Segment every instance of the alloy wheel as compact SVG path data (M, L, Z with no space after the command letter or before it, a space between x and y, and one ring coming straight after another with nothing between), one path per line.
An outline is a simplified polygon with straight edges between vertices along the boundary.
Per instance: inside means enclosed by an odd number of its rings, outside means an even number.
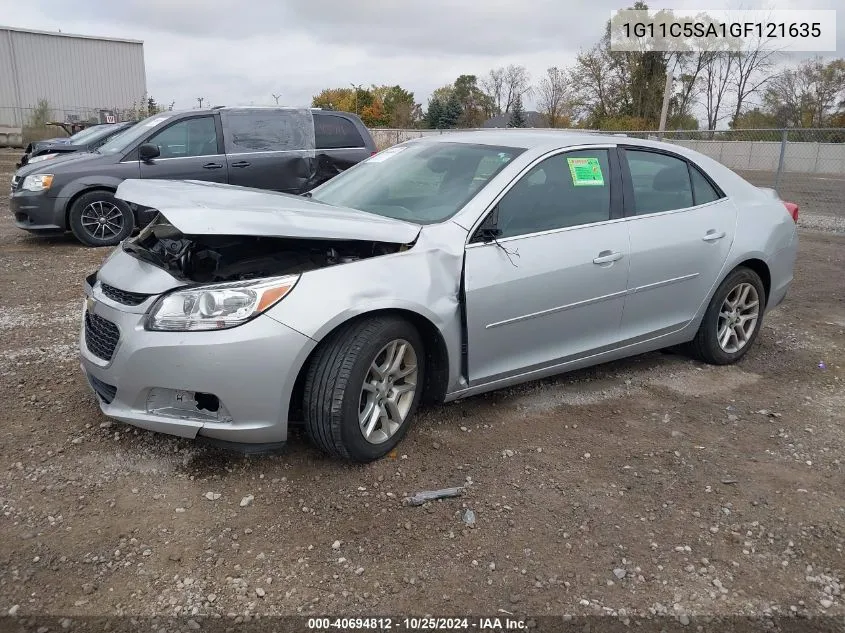
M719 311L717 327L717 339L722 350L728 353L736 353L747 345L755 330L760 314L760 305L758 292L752 284L744 282L734 287L727 295Z
M83 228L86 232L96 239L105 240L119 235L123 229L124 221L121 209L116 205L107 201L95 201L88 204L82 211L80 220Z
M403 339L396 339L384 346L371 362L362 387L359 404L359 423L363 437L372 444L379 444L385 442L396 433L404 422L413 404L417 386L418 369L416 352L411 344Z

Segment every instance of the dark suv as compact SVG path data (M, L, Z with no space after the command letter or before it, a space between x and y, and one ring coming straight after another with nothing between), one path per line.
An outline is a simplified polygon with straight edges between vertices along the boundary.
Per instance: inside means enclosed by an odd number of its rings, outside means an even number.
M114 245L129 236L135 228L148 222L155 214L155 210L130 206L112 195L121 181L131 178L154 178L204 180L297 194L302 194L375 153L376 149L371 135L357 116L343 112L306 109L245 107L169 112L154 115L114 137L93 153L76 153L20 168L12 179L10 205L18 228L37 233L52 233L70 230L83 243L92 246Z

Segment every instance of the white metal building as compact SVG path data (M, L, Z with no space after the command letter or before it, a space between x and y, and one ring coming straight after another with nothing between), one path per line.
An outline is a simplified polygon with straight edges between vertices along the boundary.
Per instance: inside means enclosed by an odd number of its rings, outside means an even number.
M27 124L27 118L43 99L49 104L52 120L70 121L93 116L100 109L112 110L130 108L144 98L146 91L143 42L139 41L30 30L0 26L0 126L20 127Z

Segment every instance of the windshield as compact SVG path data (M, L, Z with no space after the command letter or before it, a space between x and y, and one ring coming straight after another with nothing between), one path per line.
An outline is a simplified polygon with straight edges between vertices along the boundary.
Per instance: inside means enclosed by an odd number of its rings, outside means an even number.
M101 131L107 125L96 125L84 129L70 136L68 140L73 143L77 143Z
M96 151L102 154L115 154L123 151L128 148L131 144L149 132L155 127L170 118L172 114L167 113L163 114L157 114L143 120L111 138Z
M436 143L417 142L389 148L339 175L312 191L312 199L332 205L348 207L380 215L422 224L440 222L452 216L510 161L525 150L520 148L450 142Z

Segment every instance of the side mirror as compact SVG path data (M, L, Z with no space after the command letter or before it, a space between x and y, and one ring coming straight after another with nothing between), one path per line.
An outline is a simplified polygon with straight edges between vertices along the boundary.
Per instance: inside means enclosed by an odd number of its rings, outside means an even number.
M160 150L158 146L150 143L146 143L139 146L139 157L141 161L148 162L160 156Z

